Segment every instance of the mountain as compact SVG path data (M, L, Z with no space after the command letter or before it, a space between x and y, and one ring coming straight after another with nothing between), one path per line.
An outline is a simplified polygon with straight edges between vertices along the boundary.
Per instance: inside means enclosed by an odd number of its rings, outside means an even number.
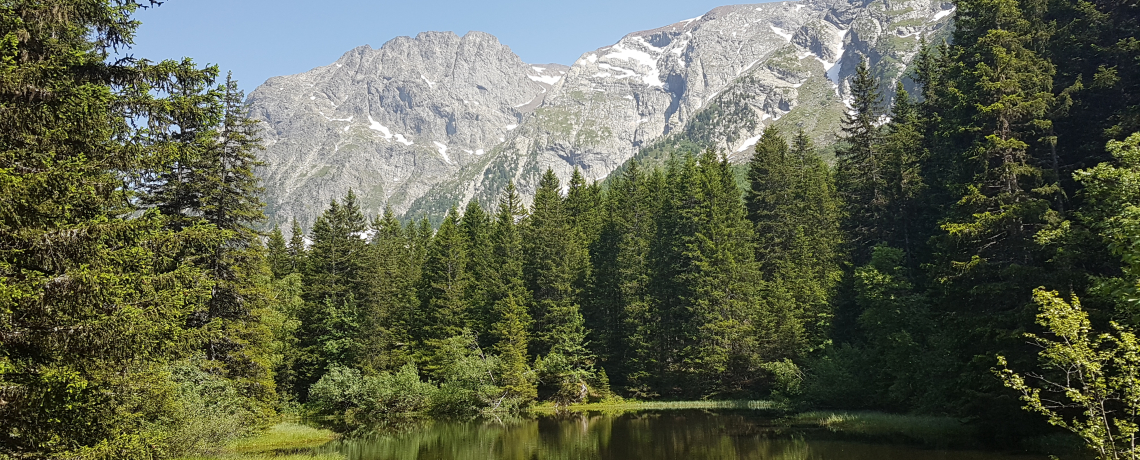
M333 64L296 75L271 78L247 97L252 116L265 122L266 166L259 172L266 186L267 215L281 225L296 217L306 229L330 201L354 189L366 213L379 213L387 205L406 217L441 217L449 207L475 199L489 206L510 179L528 196L547 167L566 179L577 166L589 179L602 180L635 156L662 158L676 145L714 145L736 161L745 161L764 126L774 123L790 130L802 127L822 145L833 143L844 111L849 79L860 59L867 58L888 96L918 50L921 37L931 42L949 36L952 4L936 0L875 1L807 0L719 7L700 17L625 36L618 43L583 54L572 66L527 64L493 36L475 31L461 37L449 32L429 32L393 39L376 50L366 45L348 52Z

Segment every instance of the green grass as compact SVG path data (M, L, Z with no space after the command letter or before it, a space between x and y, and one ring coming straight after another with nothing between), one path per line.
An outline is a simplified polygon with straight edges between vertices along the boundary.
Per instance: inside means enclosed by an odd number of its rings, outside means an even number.
M799 414L788 418L787 422L792 426L805 427L822 427L834 432L855 435L863 437L902 440L935 446L956 446L972 444L977 435L974 430L957 419L949 417L921 416L890 414L874 412L838 412L816 411Z
M224 453L215 455L186 457L179 460L344 460L344 457L338 454L286 454L278 455L271 453L245 454Z
M544 403L530 408L534 412L572 411L576 412L589 411L598 411L602 412L615 411L660 410L701 409L742 409L765 410L780 408L777 404L771 401L751 400L703 401L646 401L624 400L614 400L594 403L576 404L565 406L558 406L548 403Z
M331 431L294 423L282 422L256 435L231 442L215 454L199 456L186 457L180 460L340 460L344 458L337 454L321 454L297 452L320 446L336 438L336 434Z

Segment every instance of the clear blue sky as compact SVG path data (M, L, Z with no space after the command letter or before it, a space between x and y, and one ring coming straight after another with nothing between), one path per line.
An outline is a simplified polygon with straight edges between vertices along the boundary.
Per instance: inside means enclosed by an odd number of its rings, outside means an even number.
M453 31L461 35L472 29L490 33L509 46L528 63L572 63L583 53L615 42L629 32L659 27L704 14L717 6L738 3L752 3L764 0L644 0L622 1L589 0L567 1L521 1L515 0L467 1L410 0L404 1L332 0L317 1L279 0L168 0L160 7L143 11L136 16L142 23L131 55L152 60L190 58L201 64L218 64L224 73L229 69L247 92L273 76L297 73L331 63L353 47L368 44L375 49L396 36L414 36L423 30Z

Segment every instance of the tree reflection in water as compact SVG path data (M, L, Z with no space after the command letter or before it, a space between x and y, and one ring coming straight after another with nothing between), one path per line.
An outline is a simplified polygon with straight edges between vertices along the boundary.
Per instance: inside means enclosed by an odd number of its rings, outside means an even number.
M731 411L673 410L626 413L574 413L525 417L490 417L457 421L420 420L391 423L328 445L324 448L339 452L351 460L624 460L644 459L665 460L919 460L998 460L1011 459L1032 460L1044 457L1018 456L991 452L926 450L919 447L838 439L826 432L787 428L754 414Z

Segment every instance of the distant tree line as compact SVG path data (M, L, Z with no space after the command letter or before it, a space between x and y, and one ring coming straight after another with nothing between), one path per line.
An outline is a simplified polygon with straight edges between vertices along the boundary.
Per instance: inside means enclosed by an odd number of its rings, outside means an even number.
M491 210L474 203L452 209L437 228L424 221L402 223L390 212L368 219L351 194L331 203L306 236L297 225L262 235L257 125L248 120L235 82L189 60L156 62L114 56L132 43L136 10L156 3L122 0L14 1L0 6L0 416L0 458L166 458L202 452L300 408L365 421L401 412L454 413L518 409L540 400L561 404L619 396L641 398L777 398L805 406L948 414L974 420L994 436L1037 434L1043 425L1022 403L1058 424L1082 420L1079 401L1057 411L1043 403L1033 384L1062 381L1064 369L1086 369L1093 395L1107 423L1082 432L1103 456L1120 455L1131 438L1137 319L1136 209L1140 202L1140 107L1136 5L1100 1L958 0L954 43L925 46L913 64L914 96L899 88L890 102L863 62L849 83L852 96L834 166L826 164L804 134L765 129L740 187L731 165L714 151L676 156L660 169L629 163L603 187L574 174L565 185L548 170L528 208L512 184ZM1034 372L1028 380L1005 368Z

